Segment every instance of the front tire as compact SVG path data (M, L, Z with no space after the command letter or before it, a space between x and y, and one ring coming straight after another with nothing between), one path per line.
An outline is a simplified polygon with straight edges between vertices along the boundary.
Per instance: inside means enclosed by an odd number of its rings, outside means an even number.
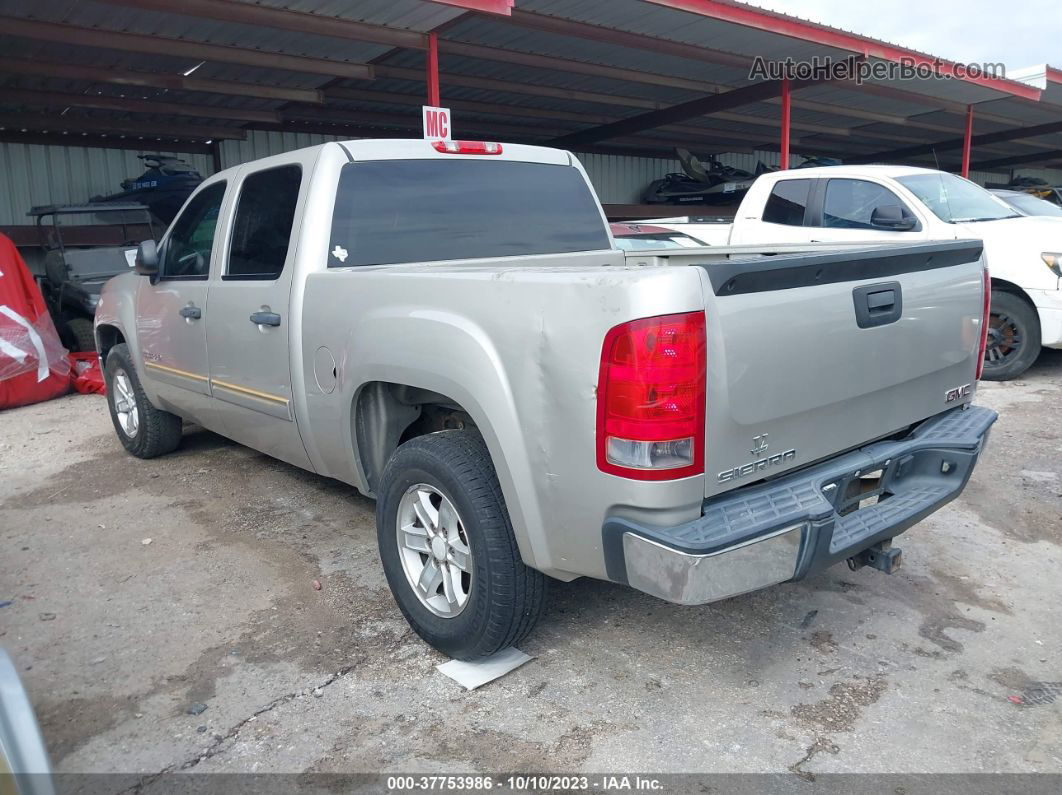
M1019 377L1034 363L1041 350L1041 332L1038 314L1035 309L1021 297L1010 292L992 291L988 335L982 379L994 381L1010 380Z
M387 580L398 606L413 630L428 644L454 659L475 660L521 642L530 632L544 611L547 583L545 575L526 566L521 559L494 467L482 438L474 431L445 431L415 438L398 447L382 474L377 503L377 529L380 554Z
M156 408L149 401L140 382L125 343L120 343L111 348L108 354L105 367L106 395L111 416L117 435L127 451L139 458L148 459L171 452L179 446L182 434L182 421L180 417Z

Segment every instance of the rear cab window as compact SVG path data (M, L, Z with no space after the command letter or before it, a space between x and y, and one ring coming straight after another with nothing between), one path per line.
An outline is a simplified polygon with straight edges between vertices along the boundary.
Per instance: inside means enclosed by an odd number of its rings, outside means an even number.
M287 256L300 188L302 173L300 165L286 165L252 173L244 179L237 202L230 244L227 267L223 280L241 279L274 280L281 276Z
M580 171L574 167L521 161L452 159L354 161L343 166L337 190L331 230L329 267L380 265L437 261L571 253L611 249L611 243L598 206Z
M804 226L811 184L811 179L788 179L776 182L766 203L763 213L763 222L795 226Z

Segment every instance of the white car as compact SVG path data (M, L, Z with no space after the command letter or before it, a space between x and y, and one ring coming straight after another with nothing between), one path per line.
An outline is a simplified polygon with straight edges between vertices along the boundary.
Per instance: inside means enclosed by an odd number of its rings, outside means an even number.
M1035 361L1042 346L1062 349L1062 218L1024 216L980 186L955 175L930 169L902 166L872 165L864 166L833 166L772 172L759 177L740 204L725 244L780 244L881 242L909 242L974 238L983 241L986 261L992 278L991 317L983 378L1001 381L1018 377ZM669 223L666 219L652 223L707 239L698 223ZM723 225L711 224L717 240Z

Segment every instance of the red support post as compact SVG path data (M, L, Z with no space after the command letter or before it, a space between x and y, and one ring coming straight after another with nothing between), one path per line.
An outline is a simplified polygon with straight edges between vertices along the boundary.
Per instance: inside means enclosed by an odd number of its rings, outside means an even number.
M438 37L436 32L429 32L428 37L427 64L427 85L428 105L438 107L440 103L439 72L438 63Z
M781 118L780 167L783 171L789 168L790 154L791 98L789 77L784 77L782 82L781 104L782 112Z
M971 159L971 150L973 126L973 117L974 111L972 104L967 107L965 130L962 153L962 159L961 176L968 179Z

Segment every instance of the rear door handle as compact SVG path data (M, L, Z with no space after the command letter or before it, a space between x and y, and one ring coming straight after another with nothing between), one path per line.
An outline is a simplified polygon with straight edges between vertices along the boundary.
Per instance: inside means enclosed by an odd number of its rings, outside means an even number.
M187 319L200 319L202 316L202 310L198 307L191 305L182 307L179 311L179 315Z
M250 314L250 321L257 325L277 327L281 326L281 316L277 313L261 311Z

